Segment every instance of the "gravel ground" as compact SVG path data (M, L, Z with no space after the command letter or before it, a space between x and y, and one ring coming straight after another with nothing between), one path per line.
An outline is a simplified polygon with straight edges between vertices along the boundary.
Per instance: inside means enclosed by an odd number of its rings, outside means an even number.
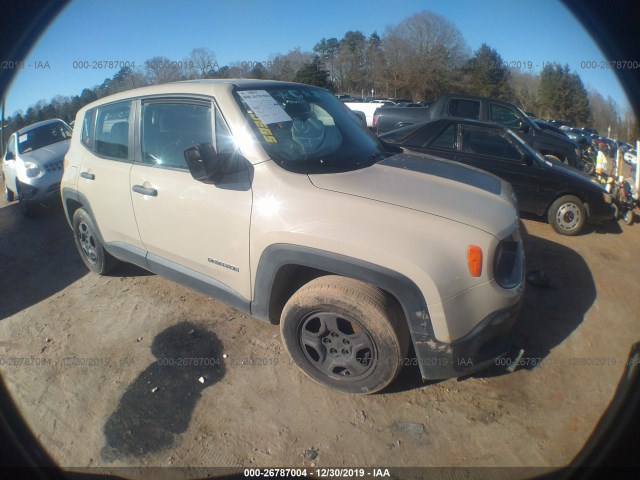
M632 293L640 266L640 226L612 225L572 238L557 236L545 222L529 218L523 220L528 268L545 271L552 281L549 289L528 285L516 342L525 349L524 365L511 374L498 367L467 378L424 384L411 360L393 386L379 395L353 397L339 394L315 384L290 363L279 336L279 327L262 323L212 299L133 266L121 265L105 278L88 272L77 254L70 229L60 208L46 209L33 221L21 217L18 204L1 201L0 215L0 373L31 430L58 465L83 471L93 467L331 467L355 466L508 467L557 467L567 464L587 440L615 391L631 344L640 338L640 297ZM184 357L203 359L186 366L176 365Z

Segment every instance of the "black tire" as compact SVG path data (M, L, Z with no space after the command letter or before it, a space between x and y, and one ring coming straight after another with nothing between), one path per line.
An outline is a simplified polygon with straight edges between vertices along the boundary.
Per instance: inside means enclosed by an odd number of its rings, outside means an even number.
M622 216L623 222L627 225L632 225L634 221L634 213L632 209L627 209L623 215Z
M73 229L76 246L81 257L87 268L101 275L108 273L118 262L116 259L105 250L98 236L96 227L88 213L84 209L80 208L73 214Z
M5 197L8 202L10 202L14 201L15 197L15 195L13 191L11 191L5 184Z
M561 235L572 236L577 235L582 229L586 222L586 211L582 202L578 197L571 195L566 195L555 200L549 208L548 213L548 221L555 231Z
M20 200L19 202L23 216L27 218L34 218L36 217L38 212L37 211L38 205L33 203L27 202L23 200Z
M284 307L281 318L281 333L286 348L291 358L307 376L318 383L342 392L352 394L370 394L381 390L391 384L400 371L409 348L410 338L401 310L396 301L377 288L362 282L344 277L328 275L313 280L302 287L291 297Z
M564 160L553 154L545 154L544 157L550 159L550 160L554 160L561 163L567 164L569 163L565 160Z

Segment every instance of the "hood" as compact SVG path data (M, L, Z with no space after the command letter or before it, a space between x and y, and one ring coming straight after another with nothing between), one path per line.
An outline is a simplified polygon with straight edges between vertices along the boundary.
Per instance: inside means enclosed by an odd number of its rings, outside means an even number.
M570 178L574 181L578 181L585 185L590 185L604 191L604 188L591 177L587 174L575 168L555 160L545 158L543 168L551 169L564 176Z
M510 232L516 219L517 211L514 205L511 186L494 175L472 167L426 155L401 153L388 158L372 166L351 172L328 174L309 174L310 181L318 188L387 203L435 215L472 226L500 238Z
M21 153L20 156L24 161L33 161L42 166L46 166L47 164L62 161L69 148L70 140L66 140L48 145L39 149L25 153Z

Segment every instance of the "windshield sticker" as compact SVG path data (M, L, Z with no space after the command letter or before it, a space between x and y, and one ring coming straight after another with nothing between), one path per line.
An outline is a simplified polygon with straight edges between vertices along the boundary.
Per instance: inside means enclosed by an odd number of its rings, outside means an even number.
M271 143L277 143L277 140L270 129L252 112L249 112L249 114L252 119L265 140L266 142Z
M19 135L18 138L18 143L23 143L28 140L28 133L24 133L26 134Z
M291 118L275 99L264 90L249 90L247 91L237 91L239 95L253 112L257 115L258 119L265 124L269 124L283 122L291 121Z

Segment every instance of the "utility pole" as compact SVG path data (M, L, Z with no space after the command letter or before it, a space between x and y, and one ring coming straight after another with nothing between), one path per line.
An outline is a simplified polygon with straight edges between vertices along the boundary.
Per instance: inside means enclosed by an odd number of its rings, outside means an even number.
M5 149L5 136L4 132L5 122L5 99L3 96L2 102L2 106L0 122L0 155L4 155Z

